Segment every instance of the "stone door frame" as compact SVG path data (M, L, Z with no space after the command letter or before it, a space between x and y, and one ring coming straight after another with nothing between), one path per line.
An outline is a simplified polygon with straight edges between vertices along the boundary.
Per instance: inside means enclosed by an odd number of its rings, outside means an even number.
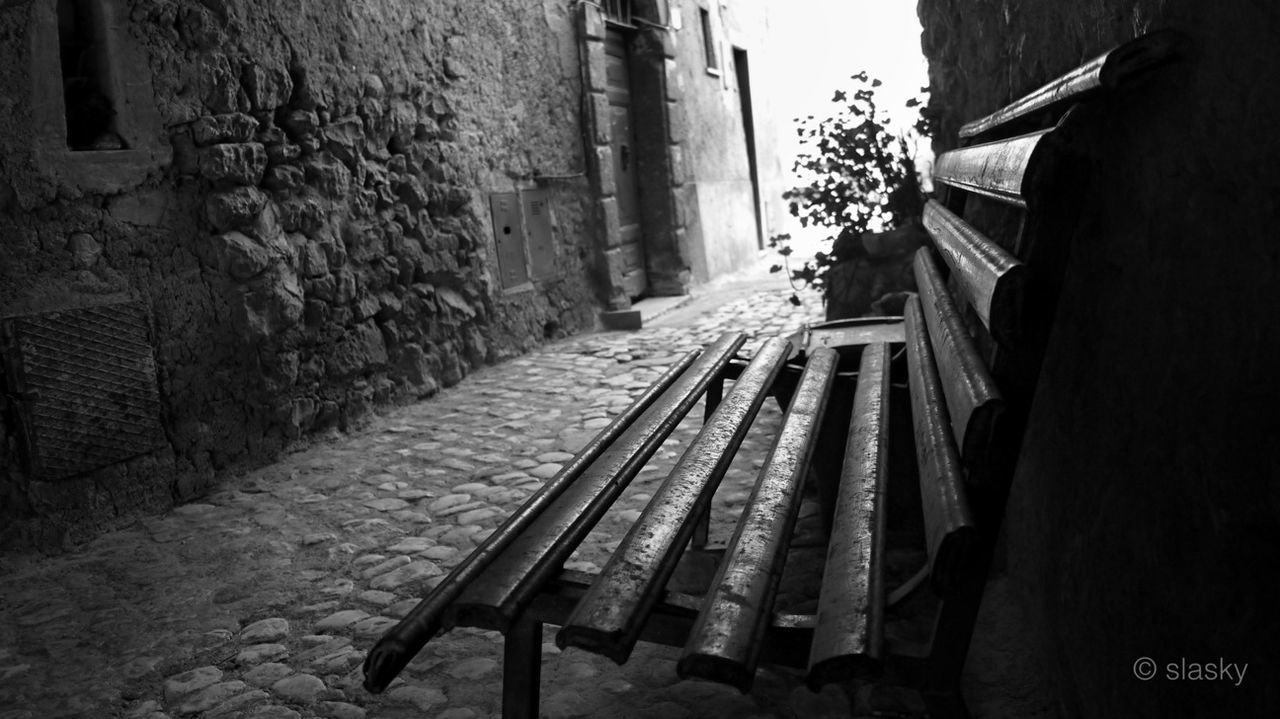
M636 126L641 218L645 233L646 269L650 295L678 295L686 293L691 276L686 252L688 191L682 157L682 146L686 131L675 57L675 30L668 26L667 4L661 0L634 0L631 14L638 21L629 29L634 119ZM611 145L612 135L607 87L605 47L606 21L600 6L582 2L578 7L587 106L588 178L596 206L597 261L602 279L601 287L608 310L627 310L632 305L622 278L624 267Z

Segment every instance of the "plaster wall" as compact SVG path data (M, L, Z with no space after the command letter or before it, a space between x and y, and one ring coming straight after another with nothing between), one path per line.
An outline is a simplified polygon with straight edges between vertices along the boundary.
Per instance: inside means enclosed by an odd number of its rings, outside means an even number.
M1020 3L921 0L922 45L930 62L931 110L940 120L937 150L946 149L961 122L981 116L1135 34L1166 27L1182 31L1190 42L1188 56L1095 108L1105 120L1093 138L1095 159L1009 505L1007 524L1007 571L1033 618L1023 629L1043 659L1042 673L1056 688L1056 714L1068 717L1171 716L1262 716L1280 704L1273 676L1280 662L1272 639L1280 634L1276 566L1280 566L1280 487L1271 453L1280 430L1274 406L1280 393L1273 366L1280 339L1275 310L1280 277L1280 245L1276 240L1277 145L1271 120L1280 112L1280 10L1265 2L1205 3L1190 0L1108 1L1081 5L1038 0ZM1250 665L1242 682L1187 679L1183 666L1221 661ZM1146 682L1134 677L1134 663L1144 656L1156 661L1157 677Z
M701 283L743 267L760 255L740 93L733 58L734 46L747 51L750 73L764 239L775 232L784 213L780 197L784 183L776 139L777 131L769 89L768 7L763 2L723 3L689 0L681 3L681 20L677 38L678 81L683 90L682 112L687 134L684 150L687 184L685 200L689 219L690 263L694 282ZM719 67L709 73L700 10L708 11Z

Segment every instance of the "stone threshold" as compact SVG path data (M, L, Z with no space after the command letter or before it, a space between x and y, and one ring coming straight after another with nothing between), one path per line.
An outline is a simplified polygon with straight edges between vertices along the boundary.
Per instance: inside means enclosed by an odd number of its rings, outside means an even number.
M692 295L686 295L653 297L643 299L633 303L630 309L626 310L608 311L601 312L600 317L601 322L606 330L639 330L648 322L689 302Z

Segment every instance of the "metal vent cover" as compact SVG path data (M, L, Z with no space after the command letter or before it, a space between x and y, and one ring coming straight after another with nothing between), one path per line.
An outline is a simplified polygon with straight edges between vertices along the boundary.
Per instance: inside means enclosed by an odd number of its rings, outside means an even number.
M168 444L160 420L160 405L146 307L135 301L3 319L1 323L7 388L16 407L27 470L34 479L53 480L68 478L159 449Z

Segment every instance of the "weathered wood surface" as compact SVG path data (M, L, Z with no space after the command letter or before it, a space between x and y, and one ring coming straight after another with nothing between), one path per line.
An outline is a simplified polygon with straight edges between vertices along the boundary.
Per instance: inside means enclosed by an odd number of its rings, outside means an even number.
M825 684L870 675L878 670L883 638L883 563L889 443L890 354L888 344L874 344L863 350L839 485L835 513L819 599L817 623L810 652L807 684L816 691Z
M1118 46L993 113L963 125L958 133L960 138L971 138L1039 111L1069 101L1078 100L1100 89L1113 89L1130 77L1150 68L1161 64L1177 56L1182 42L1181 36L1173 31L1158 31Z
M986 479L984 472L991 450L996 420L1005 407L999 390L966 330L930 249L926 247L917 251L914 263L914 270L920 302L934 354L937 372L945 398L951 429L963 463L970 471L970 480L979 483Z
M468 586L445 612L444 620L447 625L456 623L505 630L545 584L553 578L563 564L615 500L729 362L745 340L741 335L729 334L718 340L594 462L547 508L531 520L527 528Z
M919 479L932 586L940 594L956 584L966 567L975 527L965 492L960 460L947 416L946 403L919 297L914 295L906 306L907 353L913 424L919 473Z
M1024 182L1037 149L1044 138L1052 129L1031 133L1008 139L961 148L944 153L936 162L933 177L934 181L1026 208L1027 204Z
M780 430L751 495L676 670L682 678L697 677L726 683L746 693L752 685L763 639L771 623L774 597L782 574L802 487L816 443L837 366L837 352L828 348L819 348L810 356Z
M1025 286L1028 274L1027 268L1009 252L984 236L935 200L929 200L923 214L923 224L942 258L949 268L967 302L996 339L1003 344L1010 345L1017 340L1020 328Z
M882 318L858 318L854 320L838 320L820 324L807 329L802 339L804 344L810 351L817 347L831 347L835 348L858 345L867 345L875 343L900 343L904 341L903 328L899 317L884 317Z
M589 591L557 634L557 645L585 648L622 663L628 658L651 611L660 596L694 530L698 514L705 508L791 350L785 338L774 338L765 342L709 421L705 424L620 544Z
M746 340L745 334L731 333L723 336L703 352L689 352L673 365L622 413L585 446L577 455L509 517L400 622L383 636L370 652L364 666L366 690L376 693L382 691L413 657L442 628L444 611L507 548L598 459L612 449L612 443L629 431L638 420L658 402L678 380L683 379L691 391L700 381L708 383L718 368L725 365ZM690 370L701 353L702 365ZM679 389L669 394L678 395L685 390Z

